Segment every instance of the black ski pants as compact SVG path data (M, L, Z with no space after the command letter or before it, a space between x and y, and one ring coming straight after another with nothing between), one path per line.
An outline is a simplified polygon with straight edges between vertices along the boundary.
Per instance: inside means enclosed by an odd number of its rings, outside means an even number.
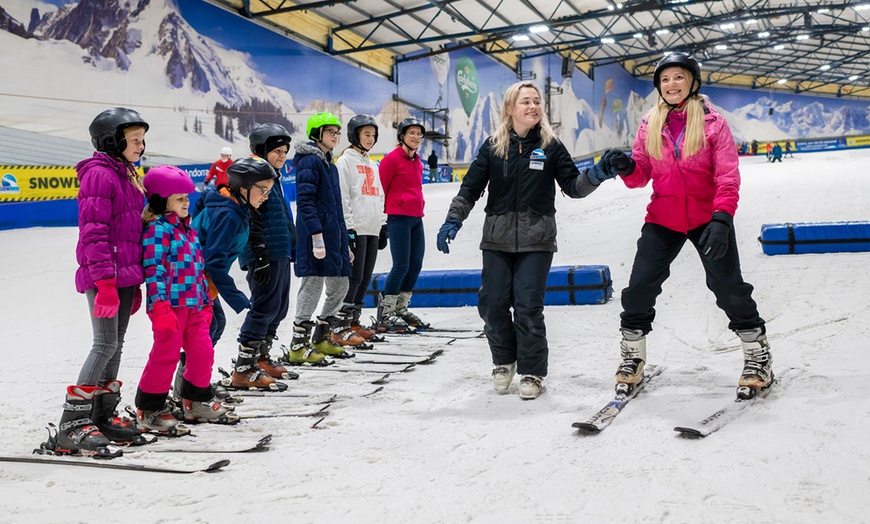
M348 304L362 304L366 293L368 290L378 254L378 236L362 235L357 235L356 247L353 251L354 255L354 260L352 264L352 274L349 280L349 289L343 301Z
M518 253L483 250L482 279L478 303L479 314L485 323L485 333L490 347L493 365L502 365L517 362L517 374L546 376L548 369L548 345L543 311L546 283L554 253L541 251Z
M706 285L715 294L717 306L725 312L729 319L729 330L743 330L764 326L764 321L759 315L755 301L751 297L753 287L742 279L736 239L733 229L729 232L729 246L724 256L716 261L702 255L698 242L706 225L690 231L686 234L674 231L653 223L648 223L643 226L628 286L622 292L621 328L640 330L645 334L651 331L655 313L655 303L662 290L662 285L670 274L670 265L678 255L687 239L696 247L706 273Z

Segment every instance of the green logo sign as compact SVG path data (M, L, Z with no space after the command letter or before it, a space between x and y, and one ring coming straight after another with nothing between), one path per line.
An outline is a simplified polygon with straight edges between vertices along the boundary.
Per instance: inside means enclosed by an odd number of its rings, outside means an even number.
M462 105L467 115L470 116L473 110L479 95L479 89L478 76L475 67L469 58L463 57L457 60L455 70L455 80L457 89L459 93Z

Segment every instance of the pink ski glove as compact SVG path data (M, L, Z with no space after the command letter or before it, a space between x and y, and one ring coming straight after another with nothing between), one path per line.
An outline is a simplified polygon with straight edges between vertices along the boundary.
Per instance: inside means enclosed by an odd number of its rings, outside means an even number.
M111 318L117 315L120 303L116 285L116 279L112 278L108 279L100 280L95 283L97 287L97 292L94 303L93 315L97 318Z
M171 307L169 301L163 301L155 302L152 306L152 310L149 316L152 322L153 331L169 331L176 332L179 328L177 318Z
M142 303L142 292L141 287L137 286L134 290L134 294L131 311L131 316L135 314L140 308Z

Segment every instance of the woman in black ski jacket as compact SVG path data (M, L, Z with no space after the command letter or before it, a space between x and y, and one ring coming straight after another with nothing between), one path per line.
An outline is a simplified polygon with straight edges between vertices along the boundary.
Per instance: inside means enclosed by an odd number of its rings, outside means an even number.
M448 241L452 240L484 190L488 192L483 232L480 248L483 252L482 277L478 307L492 355L494 367L492 374L496 390L506 393L516 372L520 373L519 395L525 399L534 399L543 392L542 380L547 375L548 349L543 311L546 282L557 245L556 240L555 202L556 184L570 198L582 198L594 191L601 182L618 174L617 166L628 166L631 160L619 150L605 152L598 164L580 173L565 146L556 138L549 124L539 88L530 82L519 82L505 92L501 123L496 132L486 140L464 178L458 194L451 203L447 218L438 235L437 248L444 253L449 253Z

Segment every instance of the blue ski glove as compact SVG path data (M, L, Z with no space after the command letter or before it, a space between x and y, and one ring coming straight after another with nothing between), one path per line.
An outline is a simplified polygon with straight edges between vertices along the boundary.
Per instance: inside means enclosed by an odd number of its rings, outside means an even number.
M729 234L733 224L733 220L731 216L724 212L715 212L712 217L711 221L704 230L699 240L699 244L702 254L709 257L713 260L717 260L723 257L727 252L729 245Z
M462 225L462 221L455 219L448 219L441 227L437 235L436 245L438 250L446 254L450 253L448 245L455 237Z

